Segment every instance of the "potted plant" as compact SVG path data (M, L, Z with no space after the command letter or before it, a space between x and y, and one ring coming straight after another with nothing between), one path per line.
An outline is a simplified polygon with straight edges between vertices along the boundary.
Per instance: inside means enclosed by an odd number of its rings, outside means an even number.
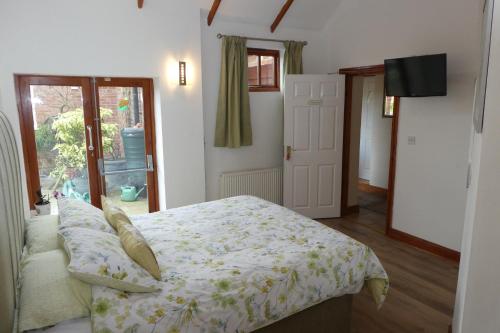
M51 210L50 201L48 200L48 196L42 194L41 190L40 189L36 191L37 200L35 203L35 208L39 216L40 215L50 215Z

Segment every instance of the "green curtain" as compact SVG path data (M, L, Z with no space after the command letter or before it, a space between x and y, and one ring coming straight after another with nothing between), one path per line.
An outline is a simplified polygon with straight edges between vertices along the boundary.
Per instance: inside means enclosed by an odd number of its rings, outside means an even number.
M303 70L302 53L304 46L304 42L287 41L283 43L285 47L284 62L284 74L303 74Z
M215 135L215 147L222 147L237 148L239 147L252 145L252 134L249 97L248 80L248 58L246 44L246 39L243 38L230 36L223 39L222 44L222 54L218 106Z

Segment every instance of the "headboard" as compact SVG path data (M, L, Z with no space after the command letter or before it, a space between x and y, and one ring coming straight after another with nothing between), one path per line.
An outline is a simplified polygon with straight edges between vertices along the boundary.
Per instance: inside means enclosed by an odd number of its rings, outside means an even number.
M18 306L17 287L21 255L24 244L24 211L19 158L17 145L12 127L5 114L0 111L0 312L1 316L0 325L0 333L12 333L15 323L16 310Z

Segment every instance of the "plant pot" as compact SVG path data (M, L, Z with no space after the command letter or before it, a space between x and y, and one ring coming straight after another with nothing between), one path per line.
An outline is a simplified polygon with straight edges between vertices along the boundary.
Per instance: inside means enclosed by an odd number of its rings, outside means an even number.
M49 204L39 205L35 204L35 208L39 216L40 215L50 215L51 211L51 207L50 202Z

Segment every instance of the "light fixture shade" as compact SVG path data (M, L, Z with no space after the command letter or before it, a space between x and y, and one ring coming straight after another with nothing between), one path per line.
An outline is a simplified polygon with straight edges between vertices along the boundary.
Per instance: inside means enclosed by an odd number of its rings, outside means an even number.
M186 72L186 62L180 61L179 64L179 85L181 86L185 86L187 85Z

